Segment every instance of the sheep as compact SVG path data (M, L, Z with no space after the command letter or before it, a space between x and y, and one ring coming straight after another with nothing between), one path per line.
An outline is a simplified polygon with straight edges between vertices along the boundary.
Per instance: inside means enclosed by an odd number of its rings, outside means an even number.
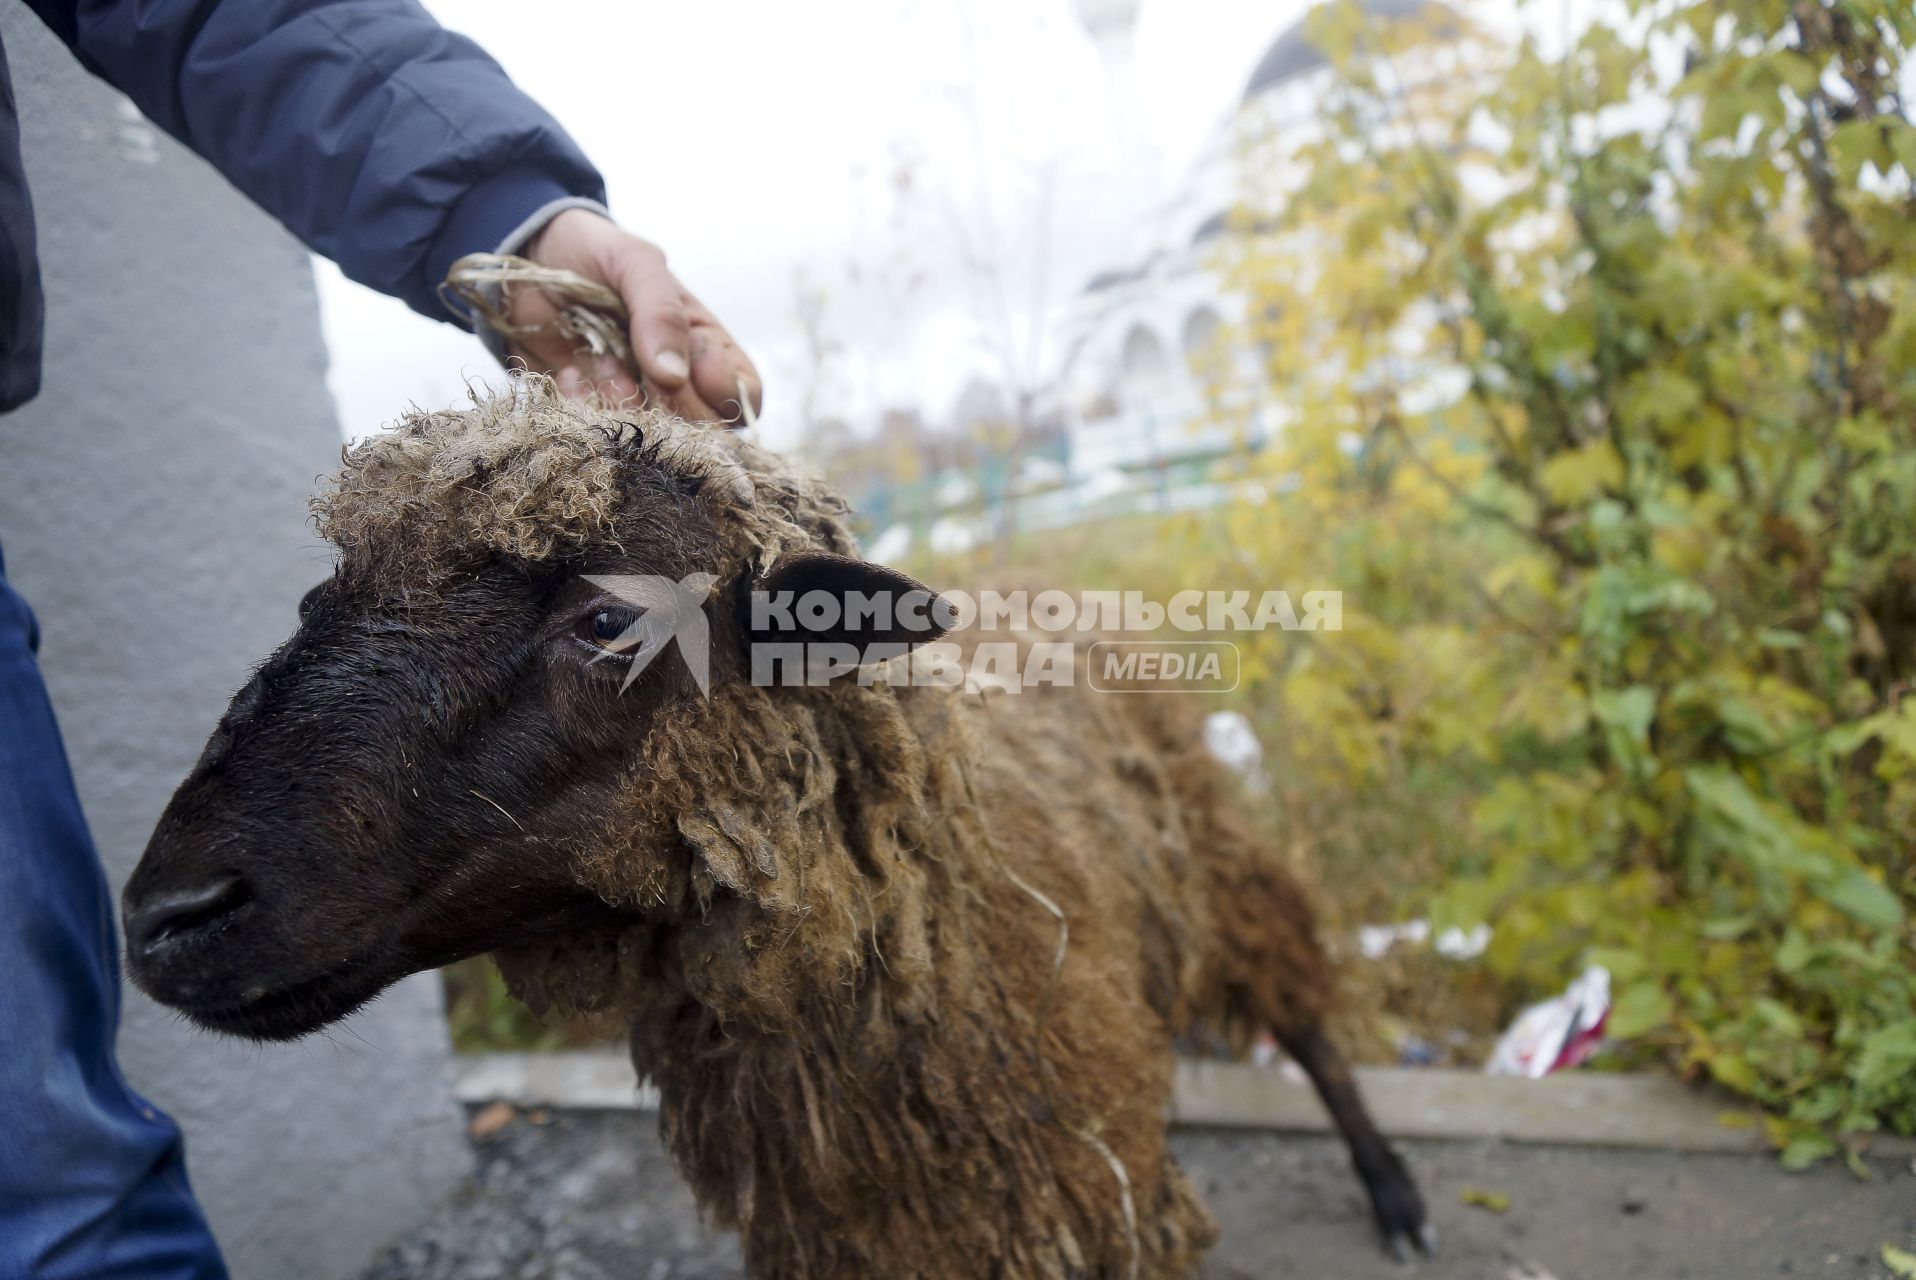
M123 899L130 974L139 987L208 1029L265 1040L298 1037L342 1017L406 974L491 952L514 994L538 1010L624 1028L637 1072L658 1086L662 1137L712 1220L739 1233L752 1277L1172 1277L1192 1274L1217 1229L1166 1147L1173 1039L1189 1034L1240 1047L1268 1027L1312 1078L1343 1133L1389 1246L1430 1246L1419 1192L1374 1125L1323 1025L1334 984L1304 890L1254 837L1184 698L1100 695L1078 684L997 696L858 675L791 687L750 680L749 649L772 634L748 606L753 592L912 590L910 579L859 560L845 504L817 477L730 432L564 401L540 379L458 411L411 413L393 431L357 444L313 509L338 566L301 604L298 630L242 688L160 820ZM709 588L709 685L669 653L633 671L643 612L602 584L622 574Z

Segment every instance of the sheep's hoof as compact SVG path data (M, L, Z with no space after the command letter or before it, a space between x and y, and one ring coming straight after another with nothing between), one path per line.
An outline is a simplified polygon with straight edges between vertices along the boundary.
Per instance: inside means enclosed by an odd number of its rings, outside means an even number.
M1408 1264L1412 1261L1412 1250L1426 1258L1434 1257L1437 1251L1437 1242L1434 1230L1428 1223L1416 1228L1414 1233L1408 1236L1400 1232L1389 1234L1386 1239L1387 1250L1397 1263Z
M1427 1257L1436 1253L1436 1235L1428 1222L1424 1203L1412 1178L1394 1153L1390 1153L1380 1167L1375 1167L1364 1179L1387 1251L1400 1263L1409 1263L1414 1251Z

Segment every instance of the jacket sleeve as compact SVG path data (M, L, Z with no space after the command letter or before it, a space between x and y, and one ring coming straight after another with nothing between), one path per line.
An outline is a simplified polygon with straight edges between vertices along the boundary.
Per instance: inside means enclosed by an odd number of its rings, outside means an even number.
M437 286L451 262L468 251L492 250L536 211L564 199L604 202L603 180L558 123L520 90L477 44L440 26L415 0L27 0L93 73L124 91L154 122L213 163L230 181L356 281L399 297L428 317L456 319L439 300Z

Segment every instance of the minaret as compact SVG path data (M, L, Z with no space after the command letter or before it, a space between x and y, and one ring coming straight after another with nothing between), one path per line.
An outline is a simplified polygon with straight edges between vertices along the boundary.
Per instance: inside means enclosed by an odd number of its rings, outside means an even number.
M1155 204L1162 193L1161 161L1148 133L1136 71L1136 29L1141 0L1074 0L1075 11L1098 51L1104 69L1114 151L1125 176L1143 205Z

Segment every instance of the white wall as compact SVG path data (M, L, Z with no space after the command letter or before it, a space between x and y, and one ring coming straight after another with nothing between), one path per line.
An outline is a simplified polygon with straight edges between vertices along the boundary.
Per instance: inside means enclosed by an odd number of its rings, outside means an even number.
M48 288L48 360L42 396L0 422L0 533L10 578L39 614L42 659L86 809L117 895L174 786L185 776L232 691L293 626L298 596L329 571L329 556L306 524L305 500L339 453L310 267L303 249L199 161L136 118L122 98L89 77L21 5L2 5L0 27L13 67ZM189 1171L239 1280L335 1280L360 1273L378 1248L457 1187L471 1160L450 1090L448 1042L436 979L421 975L322 1039L264 1048L199 1032L129 989L120 1044L130 1081L176 1116L187 1134Z

